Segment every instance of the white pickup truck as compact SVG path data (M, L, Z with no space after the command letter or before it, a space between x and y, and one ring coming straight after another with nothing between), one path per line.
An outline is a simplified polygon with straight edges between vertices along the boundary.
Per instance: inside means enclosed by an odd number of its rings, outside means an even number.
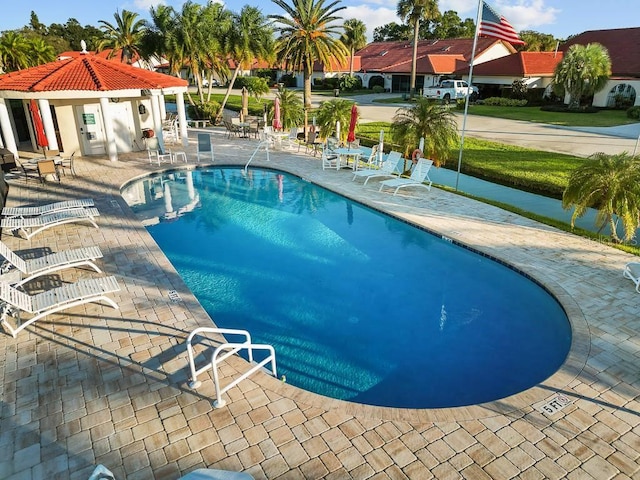
M440 100L444 103L448 103L453 100L464 98L468 95L471 95L471 101L478 97L478 89L474 86L469 87L466 81L460 80L443 80L439 86L425 88L423 91L423 96L432 99Z

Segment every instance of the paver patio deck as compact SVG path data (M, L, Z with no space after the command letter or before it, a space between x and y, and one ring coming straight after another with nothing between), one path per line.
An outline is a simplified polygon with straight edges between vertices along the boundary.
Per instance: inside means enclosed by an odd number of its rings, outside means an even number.
M347 171L322 171L319 158L272 151L269 164L259 153L253 163L285 170L417 224L517 266L549 288L563 302L574 328L574 341L568 362L554 377L526 392L491 404L468 408L410 411L359 406L310 394L260 373L230 390L226 407L213 409L214 388L209 376L197 391L189 390L185 338L195 327L211 325L211 320L118 193L122 185L131 178L164 168L150 166L145 152L122 155L119 162L84 157L76 160L77 177L66 176L60 184L13 183L9 195L10 206L92 196L101 213L98 230L81 224L56 227L27 240L5 235L3 239L13 250L46 249L54 251L86 245L100 245L105 274L116 275L123 289L112 297L121 305L119 310L90 303L40 320L15 338L0 332L0 479L87 479L96 464L104 464L120 479L174 479L201 466L249 472L257 479L427 479L431 478L508 479L625 479L640 478L640 345L639 295L622 275L622 266L634 257L604 245L567 234L514 214L437 189L400 192L396 197L378 191L376 182L363 188ZM214 134L216 164L244 164L257 142L250 139L226 139L222 132ZM550 416L539 412L535 406L559 392L570 398L570 405ZM47 278L48 285L97 275L86 270L70 270ZM232 358L221 371L227 378L245 365L242 359ZM194 168L195 137L188 148L189 165L176 164L176 168ZM174 304L167 294L175 289L182 300Z

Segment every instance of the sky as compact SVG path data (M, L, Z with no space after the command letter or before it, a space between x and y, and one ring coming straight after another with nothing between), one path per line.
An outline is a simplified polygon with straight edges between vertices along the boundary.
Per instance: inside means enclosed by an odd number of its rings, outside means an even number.
M638 27L640 23L640 0L612 0L606 3L599 0L485 0L495 11L505 17L517 30L532 30L562 39L590 30ZM184 0L100 0L96 1L66 0L60 2L49 0L24 0L3 9L0 19L0 31L17 29L29 24L31 11L35 12L40 22L48 26L53 23L65 24L70 18L74 18L82 25L100 26L99 21L103 20L114 24L114 13L128 10L139 14L141 18L148 19L149 8L162 3L180 10ZM357 18L363 21L367 27L367 36L370 41L375 27L394 21L400 23L395 13L397 0L341 0L346 9L341 12L344 19ZM461 19L471 18L475 21L479 0L439 0L440 12L455 10ZM238 11L246 4L258 6L265 15L283 12L269 0L225 0L227 9ZM197 3L205 4L207 0L192 0Z

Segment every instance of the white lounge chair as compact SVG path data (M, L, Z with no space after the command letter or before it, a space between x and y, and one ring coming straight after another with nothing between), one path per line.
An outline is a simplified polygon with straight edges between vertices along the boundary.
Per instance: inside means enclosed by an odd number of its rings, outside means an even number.
M36 321L48 315L80 305L87 303L96 303L102 301L117 309L118 305L106 295L120 290L118 283L114 276L81 280L75 283L67 284L33 295L23 292L5 282L0 282L0 299L2 311L0 321L7 332L15 338L20 331ZM33 316L23 322L20 317L23 312ZM8 319L9 315L16 319L16 327L12 326Z
M20 272L20 277L14 286L18 287L37 277L65 269L86 266L93 268L96 272L101 273L101 271L95 263L98 258L102 258L103 255L99 247L95 246L61 251L56 253L47 254L33 259L24 259L11 250L6 244L0 241L0 255L6 259L0 268L0 273L4 274L0 278L1 282L4 276L10 275L14 272Z
M1 212L1 216L12 217L18 217L35 216L73 209L82 208L94 207L94 199L78 199L51 203L43 205L37 206L4 207Z
M396 195L399 189L404 187L417 186L424 187L430 190L432 183L428 175L428 173L434 161L428 159L420 158L417 164L415 165L409 178L396 178L382 181L379 190L380 192L384 187L395 188L393 195Z
M400 152L393 151L389 153L379 169L364 169L355 171L352 181L358 178L365 178L364 185L372 178L389 177L394 177L398 175L397 167L402 158L402 156Z
M636 291L640 294L640 262L630 262L625 265L623 272L623 276L628 279L632 280L636 287Z
M78 208L30 217L9 217L0 219L0 228L7 229L12 232L19 231L23 233L27 239L28 239L44 229L62 224L76 222L85 220L90 222L95 228L99 228L94 218L100 215L96 208Z

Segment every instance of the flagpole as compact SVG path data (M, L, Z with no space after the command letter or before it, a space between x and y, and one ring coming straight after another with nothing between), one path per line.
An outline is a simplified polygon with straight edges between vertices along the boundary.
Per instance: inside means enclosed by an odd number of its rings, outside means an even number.
M465 106L462 125L460 146L457 170L455 186L455 191L458 191L458 187L463 151L467 117L469 102L471 96L471 92L468 92L465 99ZM472 84L473 69L476 49L480 26L483 4L483 0L479 0L477 12L476 27L472 49L468 81L468 87L471 88Z

